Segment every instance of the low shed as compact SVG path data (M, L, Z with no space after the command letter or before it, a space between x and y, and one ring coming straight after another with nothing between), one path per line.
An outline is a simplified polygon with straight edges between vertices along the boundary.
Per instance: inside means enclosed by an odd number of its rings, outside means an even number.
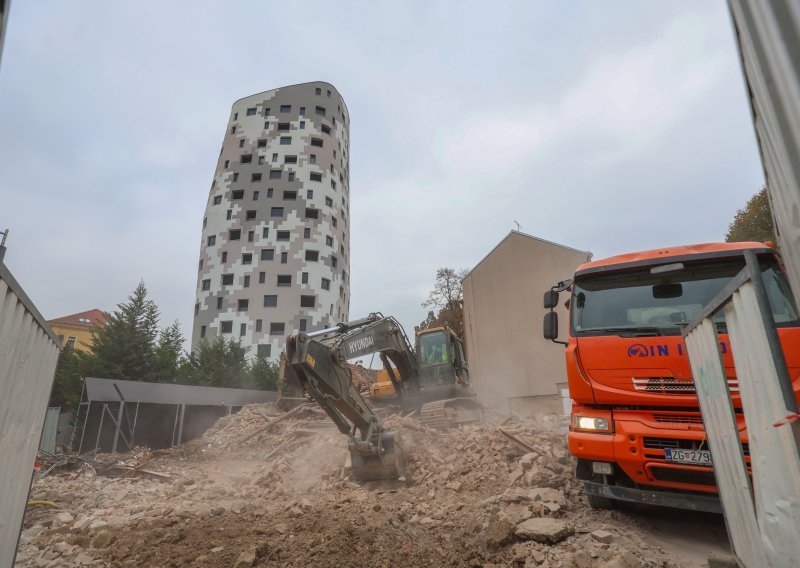
M212 387L93 378L85 378L84 392L76 421L83 426L75 432L81 437L77 440L79 453L94 449L106 452L128 451L137 445L145 446L156 449L174 446L199 436L219 418L239 409L242 405L275 401L278 393L271 391Z
M465 331L465 342L471 379L482 403L489 408L505 413L564 412L569 402L566 381L564 346L545 340L542 333L544 293L558 282L571 277L577 267L591 258L591 253L555 243L512 230L492 251L471 270L463 280ZM562 323L561 336L565 339L566 311L562 303L558 309Z

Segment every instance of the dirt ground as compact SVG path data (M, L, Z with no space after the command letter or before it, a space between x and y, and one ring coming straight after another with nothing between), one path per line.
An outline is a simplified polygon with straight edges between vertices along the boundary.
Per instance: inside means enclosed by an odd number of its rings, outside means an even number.
M425 428L413 417L388 416L386 426L401 435L411 463L405 481L357 483L350 479L345 438L320 411L307 407L280 421L281 412L269 405L254 405L221 420L201 438L172 450L153 452L145 449L58 468L34 482L31 499L55 501L59 509L35 507L27 512L17 560L17 566L295 566L484 566L605 568L702 566L708 552L726 550L724 524L714 516L671 517L660 510L630 508L620 511L591 511L572 473L574 466L565 446L565 425L560 418L517 419L501 424L469 425L443 432Z

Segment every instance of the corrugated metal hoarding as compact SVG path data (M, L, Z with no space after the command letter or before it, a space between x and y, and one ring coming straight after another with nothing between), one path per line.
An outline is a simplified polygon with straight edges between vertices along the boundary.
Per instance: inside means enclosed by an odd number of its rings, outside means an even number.
M58 340L41 315L5 266L0 261L0 568L13 565L20 528L32 477L32 472L38 448L59 352Z

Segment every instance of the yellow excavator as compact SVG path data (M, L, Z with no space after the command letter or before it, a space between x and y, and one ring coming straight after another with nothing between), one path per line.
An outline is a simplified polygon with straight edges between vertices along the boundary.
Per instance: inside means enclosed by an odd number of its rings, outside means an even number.
M384 366L383 372L405 411L419 411L422 422L432 427L441 428L482 420L482 409L469 385L469 375L462 344L456 335L447 327L419 331L413 348L399 322L393 317L375 313L364 318L310 333L298 333L288 337L285 362L281 369L282 392L290 396L302 393L316 401L349 439L353 478L363 481L404 477L405 457L401 442L395 434L384 429L374 411L361 395L352 380L352 370L347 361L374 353L378 354Z

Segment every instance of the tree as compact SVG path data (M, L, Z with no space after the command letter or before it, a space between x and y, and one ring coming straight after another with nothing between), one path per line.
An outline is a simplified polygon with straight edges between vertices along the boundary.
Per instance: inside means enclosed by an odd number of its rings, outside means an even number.
M184 338L181 331L179 322L177 320L168 327L161 330L157 346L155 348L155 360L154 379L160 382L173 382L177 381L182 366L185 362L185 357L183 351Z
M279 368L278 364L265 358L257 358L251 362L249 370L249 386L259 389L275 391L278 390L279 376Z
M747 241L755 241L759 242L776 241L775 230L766 187L764 187L749 200L743 209L739 209L729 227L725 238L726 242Z
M49 404L51 406L60 406L63 411L69 410L77 413L82 393L85 361L85 355L67 344L62 350L59 357Z
M114 379L147 381L155 380L155 350L159 332L158 328L159 310L155 303L146 297L148 293L144 281L140 283L129 297L127 303L118 304L118 309L109 315L107 324L95 330L92 347L93 355L90 365L91 372L97 376Z
M463 341L464 337L463 316L463 290L462 281L469 270L463 268L458 270L448 267L437 269L434 287L429 293L428 299L422 303L422 307L431 308L426 319L420 325L421 330L447 325Z
M182 374L182 381L191 384L220 387L243 387L249 378L249 366L247 360L247 353L249 349L233 338L226 340L219 335L213 342L202 340L197 346L194 352L189 355L187 367Z

